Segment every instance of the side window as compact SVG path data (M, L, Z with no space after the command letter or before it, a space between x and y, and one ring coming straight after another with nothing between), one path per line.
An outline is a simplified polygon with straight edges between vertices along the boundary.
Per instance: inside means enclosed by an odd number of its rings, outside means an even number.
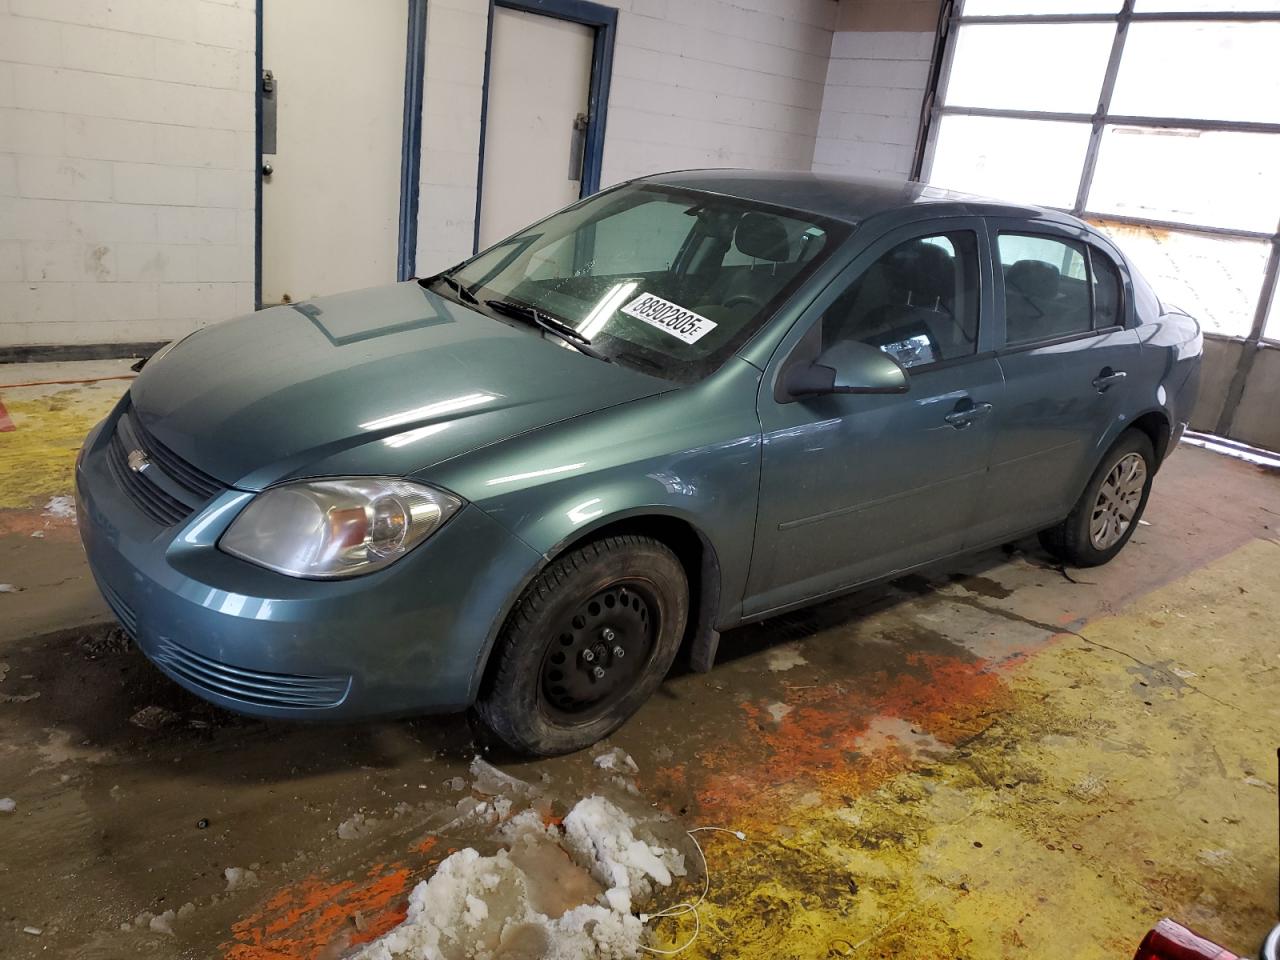
M1006 343L1014 345L1056 338L1089 331L1093 328L1087 259L1083 247L1076 242L1043 236L1001 233L998 238L998 255L1005 283Z
M1123 306L1121 281L1115 265L1107 255L1096 248L1091 247L1089 253L1090 266L1092 270L1095 329L1123 325Z
M841 340L858 340L876 346L895 357L904 367L911 368L974 354L977 349L979 272L976 235L971 231L957 231L909 240L892 248L864 271L830 307L823 318L823 349Z

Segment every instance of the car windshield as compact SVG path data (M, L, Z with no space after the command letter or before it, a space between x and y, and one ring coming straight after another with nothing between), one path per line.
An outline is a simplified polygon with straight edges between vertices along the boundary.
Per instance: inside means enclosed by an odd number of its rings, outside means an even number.
M552 321L568 325L603 357L642 372L687 384L713 373L781 305L846 236L848 226L812 215L718 195L649 184L634 184L591 197L503 241L445 275L449 281L436 287L441 293L476 304L508 323L520 320L509 304L533 307Z

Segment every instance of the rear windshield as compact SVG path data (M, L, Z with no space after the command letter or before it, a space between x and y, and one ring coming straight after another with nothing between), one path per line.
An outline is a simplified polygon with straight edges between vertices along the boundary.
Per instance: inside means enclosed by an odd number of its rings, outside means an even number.
M482 302L495 299L531 306L588 337L592 348L620 364L673 381L691 383L711 373L757 330L848 234L846 225L808 214L700 192L639 183L594 196L501 242L449 274Z

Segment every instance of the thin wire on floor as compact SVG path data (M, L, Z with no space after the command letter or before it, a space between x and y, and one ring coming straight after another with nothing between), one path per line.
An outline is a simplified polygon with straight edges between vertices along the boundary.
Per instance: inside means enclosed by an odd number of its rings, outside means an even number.
M642 923L661 919L676 918L692 914L694 919L694 930L689 940L678 948L666 949L642 946L641 949L648 953L665 956L672 956L682 953L694 944L698 938L701 928L700 916L698 910L709 894L710 884L710 873L705 852L694 834L700 832L716 832L729 834L740 841L747 840L744 832L714 826L694 827L686 832L698 852L702 862L704 878L704 886L701 894L696 901L678 903L652 914L640 913L639 918Z

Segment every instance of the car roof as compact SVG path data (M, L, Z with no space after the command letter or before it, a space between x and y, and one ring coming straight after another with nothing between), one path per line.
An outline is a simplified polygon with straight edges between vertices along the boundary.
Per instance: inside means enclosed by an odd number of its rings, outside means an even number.
M665 185L728 196L815 214L855 224L877 215L901 211L903 221L919 219L927 207L927 218L949 216L1005 216L1050 221L1078 227L1087 225L1073 216L1053 209L1023 204L1015 204L938 188L918 181L899 179L737 169L700 169L663 173L641 178L641 182Z

